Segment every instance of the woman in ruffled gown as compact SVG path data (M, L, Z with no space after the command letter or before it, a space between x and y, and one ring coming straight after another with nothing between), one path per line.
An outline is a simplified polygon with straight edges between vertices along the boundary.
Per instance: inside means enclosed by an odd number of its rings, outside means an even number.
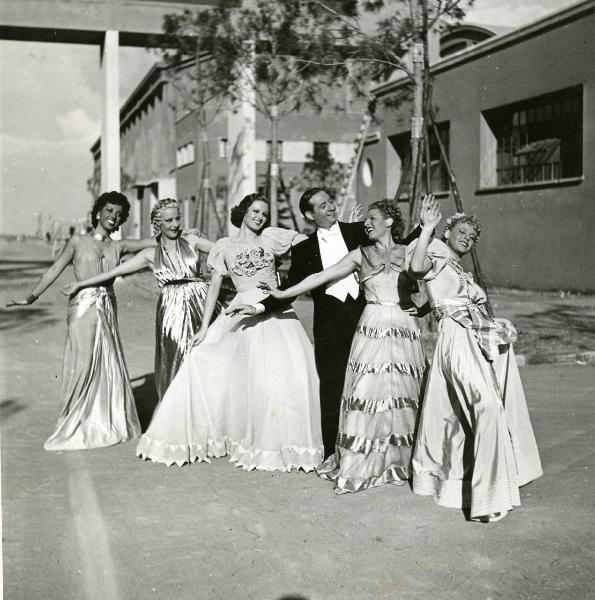
M476 218L460 212L447 220L442 241L430 239L442 216L436 205L422 208L424 224L419 240L411 244L408 250L411 274L426 281L429 301L439 322L439 333L425 391L413 461L413 489L416 494L432 496L437 504L449 507L470 509L470 519L488 522L500 520L515 506L520 505L519 487L542 475L540 459L512 346L518 335L510 322L491 318L485 310L486 294L461 267L459 261L477 242L481 229Z
M230 275L238 293L229 305L258 303L266 295L256 286L261 279L276 283L275 258L284 254L304 237L294 231L266 227L269 211L268 203L262 196L251 194L232 210L232 223L240 228L238 236L219 239L209 254L208 263L213 272L206 302L202 326L195 338L195 346L183 362L156 411L149 427L138 443L137 456L168 465L190 463L228 455L231 461L247 470L313 470L322 460L322 447L318 385L312 347L292 308L281 312L248 316L222 314L209 326L223 278Z
M106 285L83 289L71 296L68 303L67 332L63 364L62 391L62 406L55 432L44 444L45 450L72 450L105 447L140 436L140 427L129 377L126 366L118 328L116 300L111 280ZM14 304L30 304L52 284L69 264L73 264L76 279L81 280L113 268L119 263L122 255L156 245L154 239L136 240L113 240L109 237L126 221L130 208L127 198L118 192L109 192L101 195L94 204L92 214L94 229L90 234L72 236L59 257L42 277L29 297Z
M350 352L340 408L339 429L334 454L316 469L319 475L335 482L335 493L356 492L387 483L401 485L411 478L411 457L420 392L426 362L416 310L411 304L412 281L403 273L406 247L398 243L403 230L399 210L386 201L370 204L364 226L373 245L356 249L335 265L308 277L298 284L281 292L266 284L261 287L280 300L290 298L357 271L367 302L356 330Z
M155 382L158 395L161 399L191 346L190 342L202 324L202 319L208 286L200 274L200 252L207 253L213 246L213 242L193 233L183 231L179 204L175 199L168 198L157 201L151 212L151 222L157 237L157 247L145 249L126 262L104 273L67 285L62 291L68 296L83 288L97 285L115 278L151 268L161 289L156 312ZM217 305L216 312L221 309Z

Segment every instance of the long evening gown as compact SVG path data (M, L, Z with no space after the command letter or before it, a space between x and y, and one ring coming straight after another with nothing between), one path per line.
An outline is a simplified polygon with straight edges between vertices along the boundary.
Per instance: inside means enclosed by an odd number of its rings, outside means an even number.
M199 255L188 241L182 237L178 237L168 249L160 242L156 248L153 272L161 289L156 311L155 381L159 398L161 399L179 368L189 349L189 341L201 326L208 286L201 277ZM217 304L216 314L221 310Z
M111 285L83 289L69 299L67 317L67 335L64 354L62 385L62 406L55 432L47 440L44 445L45 450L72 450L104 447L137 437L141 432L118 329L116 299ZM74 266L77 281L114 268L120 261L117 242L113 241L105 249L101 248L91 235L80 237L75 251Z
M426 366L418 318L404 312L398 303L410 297L411 281L404 275L405 246L397 245L383 257L372 247L361 247L360 283L363 287L367 303L353 338L341 401L339 427L335 451L317 470L319 475L335 482L335 493L356 492L387 483L404 484L411 476L411 457L421 383Z
M282 312L246 316L221 314L211 325L203 342L190 352L166 392L137 448L137 456L169 465L205 461L228 454L233 462L247 470L311 470L322 461L322 446L318 384L312 347L294 311L289 309ZM276 285L275 257L288 252L296 232L269 227L251 243L228 237L219 240L209 254L208 264L218 275L230 275L238 293L230 304L255 304L266 296L257 286L261 280Z
M457 508L470 508L471 518L497 513L505 513L520 504L519 487L542 475L541 463L511 342L516 339L516 331L508 321L490 319L485 310L486 294L450 255L447 246L439 240L433 240L427 250L432 263L432 268L425 277L430 304L439 322L439 333L425 392L413 460L413 491L421 495L430 495L440 505ZM408 249L409 259L415 247L415 241Z

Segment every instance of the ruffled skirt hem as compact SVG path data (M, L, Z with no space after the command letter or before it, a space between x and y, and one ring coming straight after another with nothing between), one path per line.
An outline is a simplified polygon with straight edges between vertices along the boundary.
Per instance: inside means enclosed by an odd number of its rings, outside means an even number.
M182 445L173 445L143 435L138 444L136 450L136 455L144 460L150 460L157 463L162 463L169 467L175 464L179 467L196 462L211 462L210 458L217 458L229 456L229 461L247 471L255 470L264 471L283 471L288 472L302 470L307 473L312 471L322 462L323 452L323 447L306 447L285 446L277 450L266 450L255 448L244 448L241 443L226 439L222 441L209 440L206 447L202 444L190 442Z
M334 482L335 486L334 490L336 494L355 493L363 491L367 489L387 484L398 485L405 485L408 481L409 475L406 469L395 465L391 465L380 475L376 477L369 477L359 480L351 479L341 476L341 467L336 462L334 454L326 460L323 464L316 468L316 472L320 477Z

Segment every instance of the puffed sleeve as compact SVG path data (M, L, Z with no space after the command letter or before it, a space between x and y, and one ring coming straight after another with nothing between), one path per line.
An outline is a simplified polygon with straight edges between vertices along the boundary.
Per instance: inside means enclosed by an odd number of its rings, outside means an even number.
M433 239L429 244L426 255L432 261L432 266L426 275L422 278L427 281L434 279L442 270L447 263L449 256L449 252L445 243L437 239ZM406 261L405 266L406 270L409 270L411 259L414 251L418 242L417 238L409 244L406 251Z
M294 245L308 238L306 236L294 230L285 229L274 227L268 227L263 231L262 236L267 242L271 250L276 256L280 256L288 252L292 245Z
M225 261L225 250L228 248L229 238L223 238L218 240L212 248L207 258L207 267L212 271L223 277L229 274Z

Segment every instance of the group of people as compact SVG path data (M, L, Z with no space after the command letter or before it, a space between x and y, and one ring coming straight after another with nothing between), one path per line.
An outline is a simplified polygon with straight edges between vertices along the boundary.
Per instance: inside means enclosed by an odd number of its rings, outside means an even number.
M151 267L161 289L156 318L155 379L160 400L149 426L137 444L136 455L159 463L181 465L227 455L242 469L314 471L333 482L336 493L357 492L380 485L412 483L414 493L432 496L439 505L468 509L471 520L497 522L520 503L519 487L543 474L512 346L517 334L510 322L492 319L485 309L486 295L458 263L477 243L482 228L474 217L459 213L447 219L441 241L433 236L442 219L439 205L431 195L423 200L419 226L405 239L400 212L389 200L371 203L363 222L339 223L334 203L324 189L314 188L303 193L299 210L317 228L311 236L269 226L269 204L262 195L250 194L231 210L231 221L239 233L214 242L182 227L177 201L161 199L150 214L156 237L143 240L113 240L109 237L127 218L130 206L123 195L113 191L98 197L93 210L93 233L74 237L27 298L14 304L31 304L73 262L76 281L62 290L69 296L68 327L63 376L63 405L55 432L45 443L46 450L102 447L140 436L140 428L118 331L112 283L115 277ZM422 346L420 288L424 288L430 307L438 321L439 335L430 367ZM296 296L312 292L314 349L290 304ZM224 310L218 300L224 277L229 277L238 293ZM291 250L287 281L278 288L276 263ZM209 284L201 277L199 254L208 252ZM119 265L121 255L137 252L131 259Z

